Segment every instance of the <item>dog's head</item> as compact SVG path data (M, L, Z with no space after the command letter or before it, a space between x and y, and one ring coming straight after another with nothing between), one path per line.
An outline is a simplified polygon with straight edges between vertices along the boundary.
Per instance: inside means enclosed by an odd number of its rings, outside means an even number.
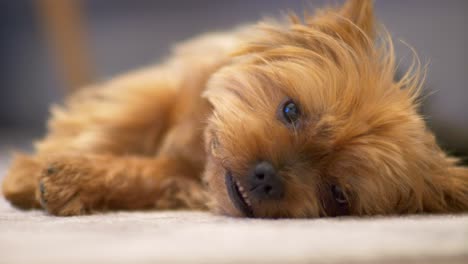
M420 82L418 65L400 80L395 80L395 67L393 49L389 37L374 40L374 24L371 1L351 0L341 8L322 10L312 17L306 16L304 22L292 14L288 26L261 24L256 36L249 40L233 58L233 62L216 73L210 81L205 95L215 108L205 131L208 159L205 176L215 201L213 205L216 210L229 215L262 217L306 217L408 213L423 211L444 211L448 201L446 191L452 188L439 177L447 174L452 164L438 148L416 109ZM462 189L465 201L468 188L466 183Z

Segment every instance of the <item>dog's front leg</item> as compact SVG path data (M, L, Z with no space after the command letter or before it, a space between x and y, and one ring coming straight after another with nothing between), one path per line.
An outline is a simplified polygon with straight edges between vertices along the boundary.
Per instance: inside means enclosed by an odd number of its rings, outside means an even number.
M146 157L99 155L62 155L50 158L41 175L36 197L45 209L52 214L63 216L85 214L97 211L103 211L109 209L175 209L182 208L201 209L205 208L206 197L199 179L197 169L180 159L172 157L144 158Z

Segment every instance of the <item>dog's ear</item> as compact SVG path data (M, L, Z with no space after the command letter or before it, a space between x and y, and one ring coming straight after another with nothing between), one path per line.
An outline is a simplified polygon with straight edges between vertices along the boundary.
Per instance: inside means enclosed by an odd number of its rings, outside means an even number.
M321 10L320 9L316 15L317 16L309 17L308 22L311 25L319 28L322 30L331 34L338 34L342 37L348 38L353 38L353 42L357 38L364 36L372 41L375 36L375 20L374 15L373 0L347 0L342 7Z
M456 166L457 160L453 158L448 157L443 153L441 152L430 158L433 160L428 163L435 162L427 167L428 171L424 172L424 169L420 171L424 174L424 188L420 189L423 199L422 204L424 212L435 213L447 213L468 212L468 167Z
M468 168L464 167L457 166L453 166L448 169L448 176L445 183L440 183L444 189L443 191L445 203L445 212L464 212L468 211Z
M348 0L344 5L339 12L339 14L353 22L357 26L363 31L371 38L373 38L375 34L375 22L373 6L373 0Z

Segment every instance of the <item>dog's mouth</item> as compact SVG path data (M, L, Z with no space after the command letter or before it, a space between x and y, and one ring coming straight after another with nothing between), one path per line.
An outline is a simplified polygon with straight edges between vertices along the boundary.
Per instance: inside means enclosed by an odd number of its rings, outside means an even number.
M231 200L235 207L239 210L247 217L253 217L253 211L251 205L251 204L246 193L244 189L239 182L235 179L234 178L230 172L226 172L225 181L228 194Z

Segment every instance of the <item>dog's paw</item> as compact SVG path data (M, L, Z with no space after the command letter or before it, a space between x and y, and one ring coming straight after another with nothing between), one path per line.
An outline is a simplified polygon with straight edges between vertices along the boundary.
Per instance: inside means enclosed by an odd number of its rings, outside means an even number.
M36 193L37 199L45 210L52 214L60 216L65 216L80 215L89 213L88 208L84 201L84 194L79 190L86 177L87 170L85 166L81 167L79 160L76 160L71 157L62 157L48 162L46 167L43 170L39 182L38 189Z

